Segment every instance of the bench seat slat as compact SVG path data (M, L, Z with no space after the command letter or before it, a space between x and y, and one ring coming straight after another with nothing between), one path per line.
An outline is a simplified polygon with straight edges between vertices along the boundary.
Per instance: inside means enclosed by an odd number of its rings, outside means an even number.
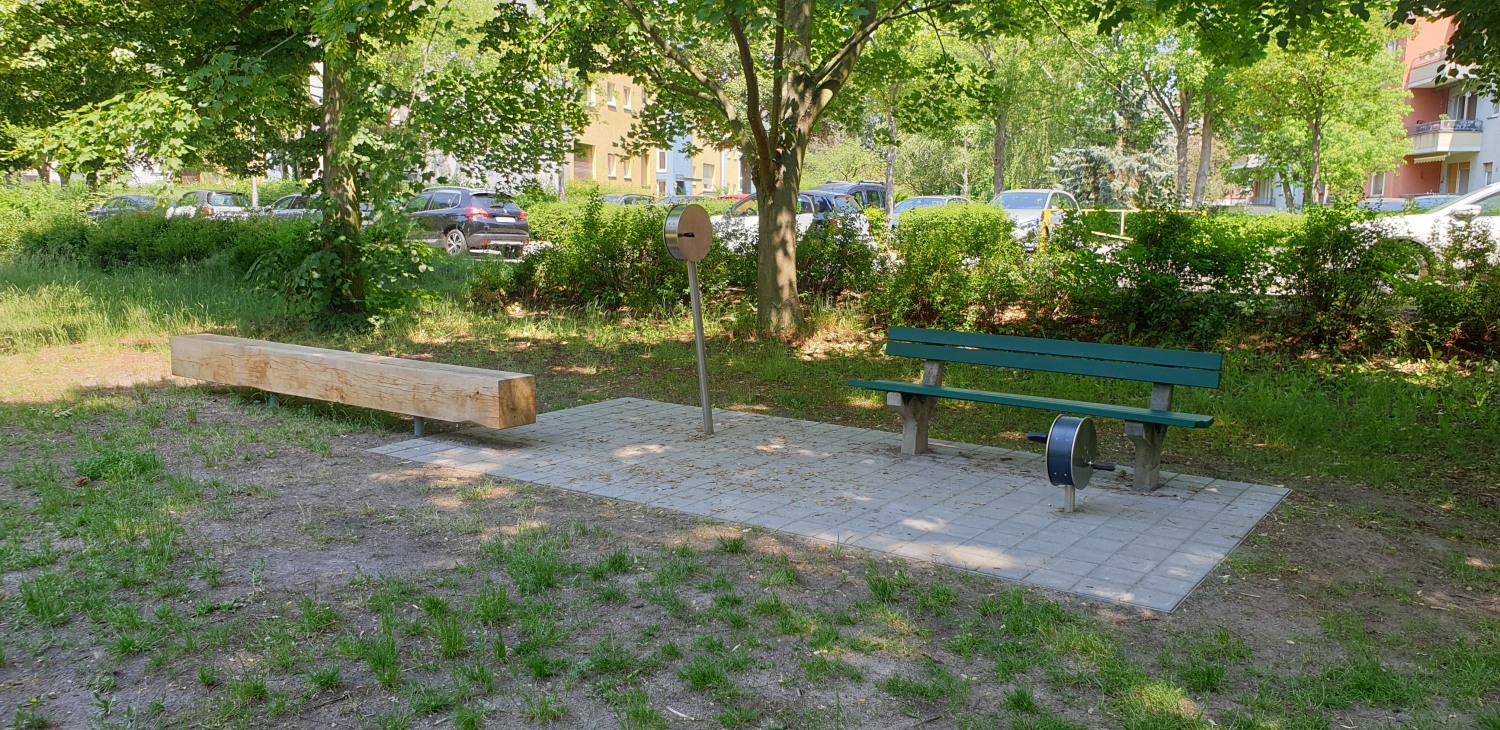
M887 344L887 355L921 359L1030 370L1208 388L1217 388L1220 380L1220 371L1069 357L1010 351L991 350L893 341Z
M889 342L940 345L1076 358L1080 358L1169 367L1217 371L1222 369L1222 355L1218 353L1184 351L1124 345L1093 343L1037 338L900 327L889 327L887 337Z
M850 386L874 390L944 398L1103 417L1123 420L1192 428L1207 428L1213 423L1213 417L1172 411L1156 411L1144 408L1092 403L1035 396L997 393L959 388L931 386L891 381L849 380Z

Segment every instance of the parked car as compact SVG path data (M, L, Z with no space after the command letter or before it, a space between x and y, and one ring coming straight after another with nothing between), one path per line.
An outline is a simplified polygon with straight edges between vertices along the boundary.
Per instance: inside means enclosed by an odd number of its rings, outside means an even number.
M852 196L832 193L825 191L812 190L799 193L796 221L798 236L802 235L815 226L834 221L849 220L863 235L868 236L868 220L859 204ZM741 231L753 233L758 230L759 204L757 195L752 194L736 203L724 214L711 219L716 230L722 235Z
M1358 207L1377 212L1400 212L1406 209L1408 202L1405 198L1372 198L1363 199L1357 203Z
M604 203L624 205L653 205L657 200L652 196L640 194L613 194L599 196L599 200Z
M940 206L971 203L970 199L963 196L915 196L901 201L895 205L891 218L892 227L896 226L902 213L916 209Z
M669 207L681 204L708 200L708 196L698 195L674 195L661 198L655 202L656 204Z
M1050 233L1048 228L1061 222L1070 214L1076 214L1080 208L1074 197L1065 191L1054 189L1019 189L1001 192L994 197L989 204L1002 208L1012 219L1016 241L1029 251L1035 249L1036 241Z
M1456 224L1471 224L1486 227L1489 239L1500 247L1500 182L1452 200L1426 212L1386 217L1366 222L1368 226L1390 238L1419 245L1436 252L1446 249L1448 231Z
M123 214L130 213L151 212L157 210L160 201L155 195L138 195L132 194L115 196L108 199L101 204L85 212L86 215L95 221L101 221Z
M526 214L513 199L500 193L457 187L441 187L426 190L408 200L404 207L416 223L415 236L424 242L442 248L454 256L480 250L507 255L511 258L520 258L529 239L529 225Z
M314 194L310 196L298 193L284 196L278 199L262 210L266 213L279 218L321 217L322 212L316 204L322 194ZM368 217L373 213L373 205L367 202L361 202L358 207L365 218L361 225L368 225L370 221Z
M197 190L186 193L171 207L166 210L166 218L183 217L200 217L225 219L246 217L251 211L249 198L243 194L231 191Z
M841 195L848 195L854 198L861 210L869 208L877 208L884 209L886 200L886 188L883 181L862 180L853 182L832 180L812 188L809 192L823 192Z
M316 214L316 209L311 206L312 198L302 194L290 194L277 199L266 208L266 212L277 218L297 218Z
M1455 194L1429 194L1427 195L1419 195L1412 198L1410 203L1419 211L1427 211L1456 200L1462 196Z

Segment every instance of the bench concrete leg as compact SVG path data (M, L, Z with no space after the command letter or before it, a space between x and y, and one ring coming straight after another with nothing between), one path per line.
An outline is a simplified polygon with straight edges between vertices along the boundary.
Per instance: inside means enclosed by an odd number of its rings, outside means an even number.
M1127 438L1134 444L1135 454L1135 462L1132 486L1138 490L1152 490L1160 486L1160 462L1162 447L1167 429L1165 425L1134 422L1126 422L1125 431Z
M887 394L887 404L902 414L903 423L902 454L915 455L929 451L928 436L930 421L936 405L936 399L929 396L916 396L893 392Z

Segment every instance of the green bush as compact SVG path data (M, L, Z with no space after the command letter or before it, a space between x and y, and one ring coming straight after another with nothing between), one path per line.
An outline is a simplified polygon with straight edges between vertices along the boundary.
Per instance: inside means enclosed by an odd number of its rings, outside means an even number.
M0 258L8 257L19 251L56 252L61 255L76 254L82 247L79 233L88 220L81 212L85 207L88 194L84 188L33 184L10 186L0 185Z
M1500 274L1500 264L1489 236L1481 226L1458 223L1448 231L1442 255L1436 258L1430 275L1412 284L1407 290L1413 297L1417 316L1412 324L1420 347L1436 350L1469 352L1491 358L1500 358Z
M1330 345L1359 343L1366 347L1382 344L1389 336L1401 302L1391 295L1415 278L1426 265L1427 250L1417 251L1409 244L1383 238L1375 228L1362 224L1373 217L1370 212L1349 204L1308 209L1302 230L1274 260L1277 278L1284 288L1292 325L1314 343Z
M546 305L591 305L609 309L624 307L640 310L658 310L680 300L686 293L686 268L668 257L661 239L666 210L660 207L604 205L596 198L582 204L576 212L561 210L548 212L571 222L561 228L554 244L531 255L517 267L508 295ZM471 298L484 298L482 292Z
M989 328L996 324L1006 305L1015 300L1019 284L1016 277L1023 252L1013 239L1013 226L1002 210L986 206L941 206L904 212L893 239L894 259L889 273L881 278L883 282L866 300L867 310L875 319L894 323L949 328Z
M245 275L257 288L277 294L304 314L311 315L324 311L336 293L342 293L336 287L348 279L342 275L345 264L336 252L324 248L318 227L310 222L246 221L245 230L248 234L231 253L231 260L241 263L251 261ZM411 240L409 220L395 217L369 225L361 233L359 266L365 275L367 308L374 313L392 311L427 295L420 285L420 276L429 269L436 250L425 244Z
M549 201L534 203L524 208L527 213L531 241L565 244L569 234L581 215L584 207L582 203L563 203Z

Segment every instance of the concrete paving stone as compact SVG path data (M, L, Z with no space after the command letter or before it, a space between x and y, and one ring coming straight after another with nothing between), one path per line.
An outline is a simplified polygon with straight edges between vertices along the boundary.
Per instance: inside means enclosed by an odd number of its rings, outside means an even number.
M1216 561L1222 559L1228 555L1230 549L1215 545L1200 543L1189 540L1182 543L1175 552L1181 554L1211 559Z
M1154 558L1121 554L1117 554L1106 559L1100 564L1100 568L1116 568L1145 573L1149 573L1160 564L1161 554Z
M833 424L804 422L733 411L716 413L718 432L711 440L696 437L699 408L634 399L617 399L539 415L537 424L502 431L480 428L381 445L371 451L407 462L444 464L467 470L744 524L755 524L820 539L864 545L896 555L938 562L987 575L1162 610L1172 607L1288 492L1282 488L1169 474L1166 487L1146 496L1119 487L1084 490L1078 513L1061 514L1062 492L1046 483L1038 453L934 441L934 453L910 457L899 455L899 435ZM1154 562L1148 574L1133 570ZM1063 584L1086 572L1074 587ZM1127 471L1108 481L1117 485Z
M1057 556L1045 562L1045 568L1049 571L1072 574L1081 579L1101 566L1097 563L1068 556Z
M1053 570L1049 567L1035 570L1028 574L1025 579L1028 584L1060 591L1069 591L1082 580L1083 576L1067 572Z
M1151 591L1164 594L1186 596L1200 581L1170 576L1152 572L1140 580L1136 586L1139 590Z
M1144 571L1136 570L1104 564L1090 572L1087 577L1094 580L1106 582L1114 584L1133 585L1149 574Z

